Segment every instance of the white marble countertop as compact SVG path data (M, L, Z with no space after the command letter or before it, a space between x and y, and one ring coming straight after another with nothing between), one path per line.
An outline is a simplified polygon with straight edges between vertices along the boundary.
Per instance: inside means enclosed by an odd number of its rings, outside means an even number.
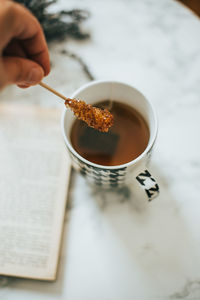
M80 55L87 64L96 79L115 79L124 81L133 85L146 95L154 103L159 119L159 134L152 160L151 169L160 184L161 192L158 198L143 206L135 199L129 189L124 189L121 193L92 190L86 186L84 180L80 175L73 173L70 187L69 202L65 225L64 237L57 281L52 283L4 277L0 277L0 300L112 300L158 300L173 299L200 300L200 142L199 138L200 114L200 21L193 13L175 1L169 0L105 0L99 1L63 0L60 5L66 8L88 8L92 15L85 25L91 34L91 40L79 42L71 40L51 46L52 71L46 81L53 85L66 94L70 93L88 80L78 64L74 60L60 54L60 50L67 49ZM53 96L46 97L46 92L37 87L24 91L11 86L1 94L1 101L36 102L42 105L59 106Z

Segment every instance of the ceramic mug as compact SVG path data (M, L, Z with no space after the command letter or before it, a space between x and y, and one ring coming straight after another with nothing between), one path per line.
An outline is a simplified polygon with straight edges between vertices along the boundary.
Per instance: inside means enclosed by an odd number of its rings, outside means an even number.
M157 120L156 115L151 103L136 89L132 86L121 82L113 81L104 81L93 81L80 88L71 95L72 98L81 99L90 104L94 104L97 102L108 99L127 104L137 110L145 119L149 128L150 136L148 144L145 150L135 159L125 164L113 166L106 166L93 163L80 156L73 147L70 140L70 134L73 122L74 122L75 118L73 114L70 110L65 108L62 117L61 124L63 137L71 158L73 167L81 173L89 182L105 188L112 188L121 187L128 184L137 185L144 191L149 201L158 195L159 191L159 187L156 181L147 169L147 167L156 138L157 134Z

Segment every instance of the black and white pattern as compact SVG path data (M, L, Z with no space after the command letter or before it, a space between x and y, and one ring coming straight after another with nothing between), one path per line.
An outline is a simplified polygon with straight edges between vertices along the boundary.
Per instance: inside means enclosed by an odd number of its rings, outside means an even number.
M126 167L121 168L112 170L113 169L106 169L99 167L95 167L86 163L81 161L81 160L74 156L74 154L70 152L71 157L74 168L80 172L84 177L86 177L89 182L94 183L99 186L107 187L108 188L117 187L121 187L124 185L126 177Z
M91 183L104 188L120 188L129 183L134 178L140 186L145 193L149 201L155 198L159 193L159 187L156 181L149 172L148 170L140 171L136 177L134 165L128 167L124 167L116 169L107 169L101 168L101 166L97 167L93 166L88 163L88 164L77 157L70 151L70 154L74 168L78 171ZM146 158L147 163L149 155L152 155L150 150Z
M149 172L148 170L145 170L139 174L136 178L136 179L144 190L145 190L146 193L149 201L151 201L153 199L158 195L159 191L159 187L155 180Z

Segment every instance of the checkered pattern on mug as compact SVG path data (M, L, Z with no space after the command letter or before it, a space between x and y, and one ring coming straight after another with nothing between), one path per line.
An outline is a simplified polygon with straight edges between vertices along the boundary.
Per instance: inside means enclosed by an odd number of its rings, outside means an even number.
M71 153L70 152L73 164L76 170L77 170L85 177L91 182L92 182L99 186L114 187L119 187L123 186L125 181L126 175L126 167L112 170L92 166L83 162L79 159L75 157L73 153Z

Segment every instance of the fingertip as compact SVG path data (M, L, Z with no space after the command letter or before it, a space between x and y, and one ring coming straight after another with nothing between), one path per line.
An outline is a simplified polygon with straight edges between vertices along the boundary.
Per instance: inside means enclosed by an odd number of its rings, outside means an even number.
M44 76L50 75L49 74L51 70L50 65L45 71Z
M34 67L31 69L25 82L23 85L25 84L26 85L35 85L39 83L42 79L44 76L44 71L42 67L38 66L39 67Z
M44 71L42 67L38 64L30 60L24 58L16 57L4 57L3 60L3 64L5 72L5 78L7 78L7 82L10 83L14 83L18 85L22 88L24 88L29 87L29 86L38 84L43 78L44 76Z
M51 69L50 61L48 53L45 54L47 55L42 55L41 58L42 58L40 64L44 71L44 76L46 76L50 73Z

